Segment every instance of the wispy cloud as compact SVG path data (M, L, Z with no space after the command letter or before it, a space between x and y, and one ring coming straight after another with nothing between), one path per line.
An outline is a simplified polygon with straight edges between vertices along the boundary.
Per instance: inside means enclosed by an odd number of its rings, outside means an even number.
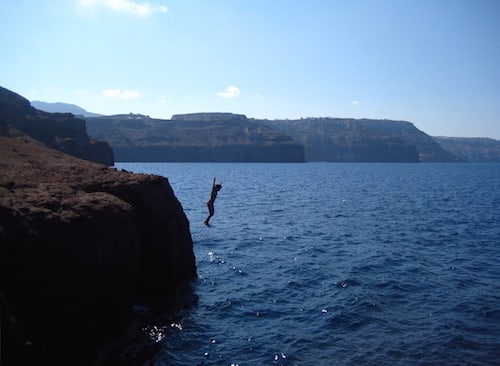
M148 17L154 13L163 13L167 12L168 8L166 6L154 4L147 2L141 2L130 0L78 0L78 4L82 7L94 10L100 7L104 7L113 10L117 11L121 11L144 17Z
M357 100L353 100L349 103L352 105L358 105L361 103Z
M228 99L229 98L235 98L239 97L241 93L239 88L235 86L231 85L224 89L224 91L219 92L216 94L220 97Z
M114 88L116 89L110 89L102 90L101 92L103 96L109 97L127 100L138 98L140 96L140 92L139 91L129 90L122 90L118 88Z

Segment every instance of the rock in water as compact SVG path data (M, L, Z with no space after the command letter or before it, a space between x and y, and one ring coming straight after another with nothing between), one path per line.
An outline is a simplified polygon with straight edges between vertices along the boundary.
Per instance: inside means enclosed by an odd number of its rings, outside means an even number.
M188 219L165 177L127 173L76 158L46 147L26 136L16 137L0 137L0 254L0 304L2 315L2 360L5 365L28 364L42 364L42 360L54 364L83 364L92 358L103 344L123 333L130 324L133 304L167 304L175 298L177 292L197 276ZM33 346L25 347L28 340Z

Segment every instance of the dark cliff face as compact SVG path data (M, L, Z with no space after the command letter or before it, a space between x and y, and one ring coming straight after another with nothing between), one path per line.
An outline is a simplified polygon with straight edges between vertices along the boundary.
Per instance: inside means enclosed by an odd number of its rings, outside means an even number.
M87 127L90 135L109 142L115 153L116 161L175 161L216 162L304 162L304 156L303 147L281 132L273 129L266 125L249 120L243 115L238 115L227 113L202 113L200 114L176 115L170 120L161 120L139 115L122 115L87 119Z
M85 121L77 118L73 115L69 113L50 113L37 110L30 105L29 101L19 95L4 88L0 87L0 135L9 136L14 135L20 131L49 146L74 156L87 160L99 162L108 165L114 165L113 151L107 143L94 140L89 138L86 131Z
M0 307L2 319L2 361L7 365L42 364L87 364L105 343L121 335L130 324L133 304L168 305L174 301L179 290L196 277L196 267L188 221L166 178L117 171L95 163L87 162L48 148L27 137L0 137L0 261Z
M465 162L500 162L500 141L498 140L487 138L472 138L450 137L433 137L434 140L447 151L455 155L461 160Z
M337 118L308 118L299 120L284 120L262 121L273 127L282 131L304 145L306 161L315 161L360 162L407 162L430 161L452 161L457 160L454 156L440 147L432 138L416 128L412 123L402 121L341 119Z

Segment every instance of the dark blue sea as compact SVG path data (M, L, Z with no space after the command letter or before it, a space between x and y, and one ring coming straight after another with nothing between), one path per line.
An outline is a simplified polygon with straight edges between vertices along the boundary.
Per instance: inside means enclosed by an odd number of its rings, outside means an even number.
M168 178L190 221L199 277L193 287L198 303L177 313L174 321L161 317L141 330L157 348L142 356L143 365L500 365L500 164L396 164L306 163L302 164L120 163L116 168L162 175ZM208 212L206 206L214 176L222 182L210 228L202 224Z

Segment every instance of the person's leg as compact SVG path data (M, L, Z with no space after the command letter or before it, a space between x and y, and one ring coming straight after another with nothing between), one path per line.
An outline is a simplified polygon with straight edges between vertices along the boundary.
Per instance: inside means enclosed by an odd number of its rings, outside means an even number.
M209 224L209 222L210 218L214 215L214 207L213 203L209 202L208 201L207 206L209 211L209 215L208 216L204 222L207 227Z

